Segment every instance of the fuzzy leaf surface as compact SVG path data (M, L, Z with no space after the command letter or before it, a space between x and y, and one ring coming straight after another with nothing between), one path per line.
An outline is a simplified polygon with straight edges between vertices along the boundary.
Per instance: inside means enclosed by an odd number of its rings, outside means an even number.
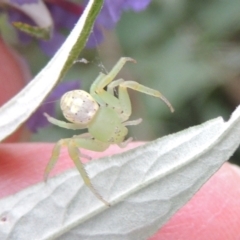
M74 169L51 179L46 183L40 183L22 191L15 195L0 200L0 219L6 219L0 225L0 239L72 239L85 239L100 240L111 239L115 240L126 239L146 239L157 231L177 210L181 208L236 150L240 142L240 107L238 107L226 123L221 117L217 118L198 126L192 127L181 132L158 139L147 144L124 153L101 159L86 164L86 168L94 185L106 200L110 202L112 206L108 207L98 200L83 183L81 177Z

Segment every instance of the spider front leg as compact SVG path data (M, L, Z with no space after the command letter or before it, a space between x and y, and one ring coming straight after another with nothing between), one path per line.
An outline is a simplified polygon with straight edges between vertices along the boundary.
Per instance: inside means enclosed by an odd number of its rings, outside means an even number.
M118 90L119 99L121 106L123 112L122 113L123 120L127 120L131 114L132 112L131 104L129 96L127 89L128 88L147 94L152 96L157 97L164 101L168 107L169 107L171 112L175 111L170 103L159 91L149 88L134 81L122 81L118 80L119 82L119 92Z
M107 88L107 91L103 90L102 92L98 93L98 97L104 102L116 110L119 114L122 120L123 121L124 121L128 120L132 112L132 110L130 98L127 89L128 88L156 97L157 97L164 101L169 108L170 108L171 112L175 111L170 103L159 91L149 88L134 81L124 81L123 79L119 79L110 83ZM118 87L118 98L116 98L113 94L113 89L115 88ZM125 122L125 125L137 125L139 120L135 120L138 122Z
M133 89L133 90L141 92L146 94L149 95L159 98L168 106L171 112L174 112L174 109L171 104L166 98L163 94L158 91L154 89L152 89L140 84L135 81L125 81L119 84L119 89L120 93L122 96L121 98L129 98L129 96L127 92L127 88ZM120 96L118 97L120 98Z
M96 80L95 80L91 86L90 93L92 96L92 93L98 93L102 91L107 85L113 81L117 74L118 74L125 64L125 63L130 61L131 62L136 63L136 60L133 59L129 57L122 57L116 64L112 69L107 75L102 73L100 73L100 74Z
M112 69L108 74L100 73L96 80L95 80L91 86L90 91L91 96L101 105L105 105L106 103L99 95L107 91L104 90L104 89L108 84L112 82L121 69L122 69L126 62L128 62L128 61L136 63L137 62L133 59L128 57L122 57ZM116 102L116 98L114 96L110 96L111 100L110 101L112 105L114 105L119 104Z
M80 158L81 154L78 148L80 147L86 149L94 151L101 152L105 150L109 147L109 143L104 143L97 140L89 137L85 138L83 133L83 135L76 136L68 141L68 149L69 155L73 161L83 180L85 184L93 193L93 194L105 204L109 206L110 204L102 198L102 197L93 186L88 175Z

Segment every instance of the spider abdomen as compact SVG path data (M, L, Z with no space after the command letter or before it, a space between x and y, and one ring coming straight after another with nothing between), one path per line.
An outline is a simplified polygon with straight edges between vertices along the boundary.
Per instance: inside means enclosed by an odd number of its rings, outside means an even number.
M76 123L83 124L87 124L91 122L99 108L99 106L95 100L93 99L91 95L86 92L82 90L74 90L66 93L62 96L60 104L64 117L71 122Z

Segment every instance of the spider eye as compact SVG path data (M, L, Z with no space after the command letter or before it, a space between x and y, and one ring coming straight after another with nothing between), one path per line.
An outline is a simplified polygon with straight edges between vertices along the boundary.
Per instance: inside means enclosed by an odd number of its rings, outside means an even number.
M60 104L64 117L71 122L79 124L87 124L91 122L99 108L99 106L89 93L86 92L81 90L74 90L66 93L62 96Z

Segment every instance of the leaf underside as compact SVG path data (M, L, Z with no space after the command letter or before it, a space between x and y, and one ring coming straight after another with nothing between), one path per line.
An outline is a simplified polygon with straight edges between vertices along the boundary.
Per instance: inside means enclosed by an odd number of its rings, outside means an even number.
M146 239L153 234L180 208L196 193L199 189L221 166L231 156L238 146L240 141L240 107L233 114L228 122L224 122L222 118L218 118L180 132L156 140L137 148L124 153L101 159L86 164L86 168L94 185L107 201L111 203L112 207L107 207L95 197L83 183L77 171L72 170L51 179L47 184L41 183L0 201L0 216L7 220L0 225L0 239L97 239Z

